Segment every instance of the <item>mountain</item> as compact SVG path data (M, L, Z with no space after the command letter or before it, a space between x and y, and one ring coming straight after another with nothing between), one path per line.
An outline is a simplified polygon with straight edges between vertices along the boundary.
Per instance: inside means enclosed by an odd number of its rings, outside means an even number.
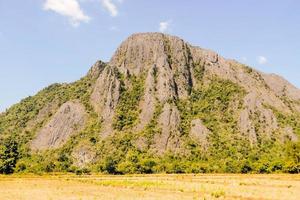
M99 172L118 173L143 173L166 172L170 173L225 172L258 172L263 173L279 171L295 173L300 171L300 90L279 76L272 74L266 74L232 60L225 59L215 52L190 45L180 38L160 33L139 33L131 36L121 44L109 62L96 61L85 77L73 83L67 84L54 84L44 89L34 96L26 98L0 115L0 135L3 146L7 138L12 138L18 145L19 154L15 171L36 172L90 170Z

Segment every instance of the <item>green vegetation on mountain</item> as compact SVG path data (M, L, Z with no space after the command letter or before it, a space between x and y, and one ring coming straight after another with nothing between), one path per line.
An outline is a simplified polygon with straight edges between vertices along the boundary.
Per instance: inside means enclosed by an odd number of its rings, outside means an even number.
M0 173L9 174L13 173L16 166L16 164L19 158L18 144L13 136L9 136L11 137L7 138L3 141L1 141L0 146Z
M73 172L77 174L96 172L114 174L153 173L300 173L300 134L299 91L284 81L275 76L268 76L246 66L222 58L213 52L194 47L175 37L155 33L136 35L123 43L109 63L97 62L86 76L78 81L68 84L54 84L42 90L34 96L26 98L0 115L0 173L22 173ZM34 149L32 143L42 134L41 138L47 140L42 144L36 141ZM273 86L273 80L281 82ZM192 128L196 133L196 138L192 134Z
M188 136L191 120L199 117L212 133L209 138L210 144L207 150L205 150L185 136L186 145L189 153L184 155L167 152L161 156L139 150L135 146L135 141L141 136L149 137L148 145L151 145L154 134L160 131L157 125L157 117L161 112L162 107L158 105L153 118L141 133L133 133L122 128L129 127L135 123L139 112L136 107L141 97L142 90L140 86L142 81L132 77L132 87L123 91L124 96L119 103L116 125L116 130L122 131L103 141L98 134L101 129L101 125L96 114L91 109L87 126L78 135L72 136L68 142L61 148L40 153L28 153L28 147L21 147L27 144L28 140L20 139L21 135L17 137L20 148L17 153L16 143L11 144L3 141L1 147L1 173L11 173L13 169L18 172L31 172L36 173L58 171L74 172L79 169L73 165L72 150L80 141L85 140L96 152L98 159L91 165L87 167L89 171L112 173L190 173L217 172L236 173L247 173L251 172L262 173L280 172L299 173L300 169L300 143L288 143L284 145L277 141L264 142L252 147L237 131L237 110L232 110L233 103L241 109L241 103L245 92L238 86L229 81L225 81L217 79L212 80L210 84L192 92L190 99L174 102L179 108L182 120L180 125L183 135ZM60 104L70 99L80 99L84 104L88 91L83 88L78 90L72 89L72 86L54 85L45 89L34 97L30 97L9 109L5 116L1 118L1 129L14 130L14 134L22 130L22 126L26 127L26 122L35 118L38 113L34 105L42 105L60 98ZM279 124L290 124L299 135L299 119L291 116L285 116L278 113ZM90 108L90 104L86 104L86 108ZM69 97L63 97L65 93ZM14 149L6 150L10 147ZM80 95L76 95L79 91Z
M121 131L124 129L132 128L133 126L137 124L138 117L139 113L138 104L140 101L144 91L143 82L143 77L139 78L135 76L130 76L129 79L130 84L130 88L126 88L124 84L125 79L121 81L121 88L120 95L121 95L119 103L116 109L116 114L113 125L116 130Z

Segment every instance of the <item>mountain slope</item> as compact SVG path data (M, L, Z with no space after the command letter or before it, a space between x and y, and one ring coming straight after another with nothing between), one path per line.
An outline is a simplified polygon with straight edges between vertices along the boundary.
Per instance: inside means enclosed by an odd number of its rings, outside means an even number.
M300 171L299 156L293 149L299 148L300 124L300 90L293 86L281 77L262 73L232 60L226 60L214 52L190 45L178 37L157 33L143 33L132 35L122 43L108 63L97 61L85 77L78 81L70 84L55 84L13 106L0 116L0 130L2 139L13 134L20 147L21 158L17 164L17 170L38 171L69 171L84 167L92 170L113 173L189 172L242 172L246 171L269 172L277 170L295 172Z

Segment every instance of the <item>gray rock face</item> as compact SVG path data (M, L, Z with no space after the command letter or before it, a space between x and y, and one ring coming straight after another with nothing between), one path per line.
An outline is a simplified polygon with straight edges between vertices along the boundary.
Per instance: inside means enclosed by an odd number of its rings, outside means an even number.
M180 147L180 143L179 136L180 135L179 131L180 119L180 115L178 110L176 106L171 105L168 103L166 103L163 108L163 111L159 117L159 126L162 130L161 133L157 134L154 139L155 143L154 145L156 150L158 154L162 154L163 153L167 150L176 151Z
M112 123L116 107L119 100L120 90L120 81L117 77L117 72L114 67L109 66L107 65L103 70L96 82L96 83L91 96L91 103L93 106L95 110L99 115L100 116L100 120L103 122L102 126L103 128L102 133L104 137L108 136L109 135L113 132Z
M279 96L285 96L290 98L293 100L300 100L300 90L281 77L275 74L263 74L263 77L266 83L275 94Z
M191 124L190 137L195 141L199 143L204 149L207 148L208 144L208 137L210 133L210 131L205 127L200 119L196 119L192 120Z
M74 165L81 168L85 167L88 164L92 163L94 160L96 156L96 155L92 148L89 146L85 144L82 144L75 148L72 154L75 159L75 161Z
M286 140L290 141L297 142L299 139L297 135L296 135L291 127L287 127L283 129L283 136L285 137L284 140L288 139Z
M251 114L249 110L247 108L240 113L239 125L241 133L246 136L250 140L251 144L255 144L257 141L257 135L253 123L250 118L250 114Z
M140 121L135 130L137 131L141 130L149 123L153 116L155 109L155 105L158 103L165 105L159 120L162 130L162 134L156 137L156 147L159 151L163 151L169 148L168 145L172 148L178 146L178 140L176 132L180 132L178 125L180 120L178 108L165 103L171 99L184 99L189 97L191 90L197 86L196 70L203 70L202 78L203 84L209 84L212 77L218 77L222 79L229 80L239 85L246 90L247 94L244 100L243 108L240 112L240 118L238 122L240 131L244 135L249 138L249 141L254 144L257 142L257 135L270 138L273 132L279 129L276 118L272 110L265 107L265 105L271 105L278 110L285 113L292 113L290 106L283 101L282 97L285 96L293 100L299 100L300 93L299 90L280 77L265 74L245 66L233 60L226 60L215 52L190 45L179 38L159 33L143 33L130 36L127 40L123 42L107 65L116 67L117 70L126 77L130 74L146 77L144 94L142 100L139 105L141 112L139 117ZM108 67L108 69L103 71L100 75L91 99L95 108L104 120L104 131L108 134L113 131L110 124L114 114L114 109L117 104L119 94L118 90L119 84L115 74L108 70L114 67ZM190 129L192 132L191 137L198 135L205 135L205 128L199 121L193 121L195 128ZM295 110L300 109L299 104L294 105ZM203 144L207 142L204 136L203 138L197 140L203 140ZM171 137L174 141L169 143ZM256 124L260 124L259 130Z
M155 105L157 102L155 96L156 87L155 80L155 74L157 69L154 65L148 72L145 82L145 89L144 94L139 106L141 108L141 112L139 118L140 118L140 122L137 127L137 131L139 131L141 130L149 123L153 116L153 114L155 110Z
M139 116L139 123L129 131L136 132L142 131L150 122L153 118L157 105L163 105L162 112L158 114L157 122L161 132L155 135L152 147L159 155L169 150L176 152L182 145L180 121L181 117L179 110L174 102L187 99L193 90L206 85L210 83L214 77L224 80L228 80L240 86L246 91L242 107L232 104L232 108L237 116L238 131L254 145L258 142L258 137L271 138L273 133L282 131L273 112L268 106L272 106L277 110L285 114L300 113L300 91L285 80L278 76L265 74L250 68L233 60L228 60L212 51L193 46L176 37L159 33L142 33L132 35L122 43L108 63L99 61L92 67L87 76L96 80L92 90L90 102L102 123L101 135L103 139L115 133L112 124L121 93L121 84L130 87L128 77L132 75L144 78L144 90L142 98L138 104ZM33 148L40 149L59 146L76 130L71 129L74 125L82 127L84 123L84 110L80 104L71 102L61 107L46 126L40 132L37 137L32 143ZM190 137L204 147L209 145L208 135L212 133L205 127L200 119L196 119L191 122ZM81 165L90 158L83 148L78 154ZM284 131L291 140L296 140L290 129ZM69 115L63 111L70 107Z
M190 46L181 39L179 38L159 33L153 33L149 34L135 34L130 37L124 42L120 46L112 58L109 64L118 68L123 73L127 72L131 74L139 75L145 73L154 68L157 70L157 81L156 85L152 85L153 89L156 87L157 91L156 95L161 102L171 98L183 98L188 96L190 88L192 84L191 76L192 60L190 56Z
M167 59L165 52L165 37L163 34L156 33L152 34L135 34L131 36L125 41L121 45L117 50L110 62L110 65L116 66L123 72L127 70L129 71L129 73L137 75L149 70L151 66L157 63L157 60L162 59L162 60Z
M107 64L101 61L97 61L91 68L88 73L87 76L91 78L92 79L98 78L101 73L104 69L106 65Z
M242 133L247 136L253 145L257 142L257 136L259 133L255 130L259 128L260 128L261 134L265 137L270 138L271 134L279 128L278 125L277 120L272 110L264 107L263 105L263 101L259 95L258 96L256 92L252 92L247 94L244 100L244 105L245 109L241 111L240 116L239 124L241 132ZM255 123L258 127L255 127Z
M73 102L68 102L63 104L52 118L47 124L47 125L40 130L37 135L35 139L32 141L31 148L35 150L42 150L52 148L57 148L64 144L68 140L70 136L81 130L84 126L86 119L86 115L85 111L84 106L79 103Z
M26 129L29 130L35 126L39 123L40 123L44 120L48 118L49 116L54 114L57 110L59 108L59 104L57 100L54 100L54 101L47 104L41 109L35 119L31 120L27 125Z
M191 74L192 62L190 55L189 45L185 43L182 39L158 33L154 33L150 34L135 34L130 37L124 42L120 46L110 61L109 65L116 66L118 70L126 76L128 74L133 74L139 76L146 73L145 89L143 99L140 105L141 111L139 124L137 130L141 130L152 118L155 108L155 104L159 103L163 103L170 99L187 98L190 92L192 85L192 78Z

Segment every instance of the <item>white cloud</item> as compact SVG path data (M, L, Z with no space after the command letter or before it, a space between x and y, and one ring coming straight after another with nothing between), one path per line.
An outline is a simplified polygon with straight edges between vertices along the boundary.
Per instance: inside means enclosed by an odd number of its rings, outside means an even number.
M113 0L102 0L101 3L102 1L102 6L109 12L112 17L116 17L118 15L118 11L117 6L111 1Z
M159 31L164 33L169 31L170 30L170 26L171 22L170 20L166 21L163 21L159 23Z
M44 10L50 10L55 12L61 15L68 17L72 26L77 27L81 22L85 22L85 23L89 22L90 18L90 17L85 14L84 13L81 8L77 0L46 0L44 6Z
M267 63L268 61L266 57L262 56L258 56L257 58L257 62L262 65Z

